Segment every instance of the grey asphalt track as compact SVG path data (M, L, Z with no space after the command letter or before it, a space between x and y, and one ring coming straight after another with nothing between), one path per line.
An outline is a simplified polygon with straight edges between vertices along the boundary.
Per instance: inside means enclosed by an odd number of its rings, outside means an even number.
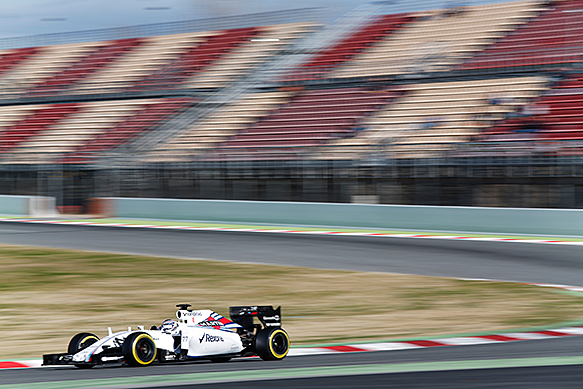
M510 369L479 369L468 371L449 371L383 374L346 376L341 377L340 387L349 388L401 388L414 389L419 388L446 389L464 389L519 388L538 389L561 388L581 388L581 366L562 366L560 367L534 367ZM300 388L304 389L317 388L339 388L339 377L319 377L317 378L302 378L282 380L262 380L236 383L237 389L275 388ZM164 386L168 389L186 389L190 388L203 389L216 388L216 383L198 385Z
M583 246L498 242L460 241L383 237L329 236L314 235L211 231L176 231L148 229L6 223L0 221L0 243L100 251L184 258L196 258L303 266L307 267L416 274L456 277L499 279L523 282L547 283L583 286Z
M130 368L114 365L98 367L90 370L80 370L73 367L54 367L38 369L0 371L0 385L16 385L24 383L48 383L58 381L69 381L139 377L216 372L232 372L265 371L279 369L292 369L363 365L384 363L389 364L425 362L464 361L478 360L483 363L500 358L565 357L582 355L583 337L573 337L548 340L466 346L404 350L400 351L290 357L278 362L266 362L254 359L236 360L226 363L196 362L161 365L153 365L146 368ZM576 377L579 384L583 378L583 365L576 365L572 367L550 366L539 366L535 368L505 369L504 370L520 370L510 374L507 381L502 380L497 371L483 371L479 373L484 387L509 388L532 388L524 384L531 382L530 370L543 369L549 375L546 382L552 378L558 385L545 388L581 388L581 386L560 386L561 379L565 379L567 385ZM399 373L400 380L410 380L420 387L434 387L434 375L448 376L451 382L471 376L474 369L467 371L453 369L446 372L427 374L425 380L419 380L418 373ZM363 380L360 385L354 386L355 380L344 377L327 377L331 387L376 387L365 385ZM299 387L282 380L273 380L278 382L272 386L288 385L283 387ZM380 374L390 380L394 379L392 374ZM145 382L138 387L150 387ZM312 387L318 387L315 382Z
M152 255L185 258L198 258L330 268L476 278L487 278L583 286L583 247L579 246L492 242L452 241L388 238L293 235L199 231L179 231L73 226L0 223L0 243ZM149 367L140 369L101 367L90 370L80 370L63 367L24 370L0 371L0 386L59 381L199 373L337 366L347 366L383 363L489 360L501 358L570 357L583 355L583 336L556 339L457 347L443 347L401 351L293 357L274 363L252 360L233 361L225 364L216 364L203 362ZM437 372L385 374L303 378L295 380L269 380L236 385L242 387L449 387L453 388L480 387L512 388L519 387L583 388L583 365L555 366ZM119 387L149 387L146 382L136 386ZM156 387L180 387L175 384ZM439 379L442 386L434 386Z

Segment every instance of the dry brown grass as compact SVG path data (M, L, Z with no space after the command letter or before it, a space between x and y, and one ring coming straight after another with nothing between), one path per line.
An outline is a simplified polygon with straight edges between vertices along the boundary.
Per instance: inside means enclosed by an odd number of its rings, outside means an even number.
M302 268L169 259L73 251L0 246L0 359L19 357L39 357L42 353L63 352L71 336L80 331L89 331L103 336L108 326L117 331L130 326L158 324L166 318L173 317L176 303L189 302L199 309L210 308L226 316L230 305L282 305L284 326L295 344L372 340L508 329L527 326L544 325L583 317L583 304L578 296L554 293L547 289L515 284L458 280L429 277L342 271L328 271Z

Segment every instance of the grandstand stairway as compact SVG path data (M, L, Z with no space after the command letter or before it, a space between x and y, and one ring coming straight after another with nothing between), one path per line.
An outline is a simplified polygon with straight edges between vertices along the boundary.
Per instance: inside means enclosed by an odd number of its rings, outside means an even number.
M307 62L299 66L286 80L291 81L314 79L322 78L335 68L367 49L414 20L414 16L406 14L390 15L379 16L372 21L362 26L359 30L343 39L331 47L326 48L322 50L314 57Z
M176 60L162 68L157 72L137 82L135 86L139 87L147 84L159 88L161 84L166 88L178 87L220 59L227 53L261 32L260 28L253 27L237 29L224 30L215 35L210 36L207 40L196 46L182 53Z
M222 106L199 121L190 126L187 130L163 143L150 152L147 159L153 161L167 162L172 161L180 161L183 157L203 156L210 151L211 152L221 143L230 137L247 128L271 112L276 111L281 106L287 104L296 92L292 91L277 91L273 92L252 92L244 94L241 98Z
M81 153L88 152L96 152L109 150L122 145L131 139L154 127L163 121L176 114L188 105L190 99L174 98L167 98L153 104L147 105L123 122L118 124L114 127L108 129L78 148L76 151Z
M280 55L278 60L271 61L273 65L264 70L263 83L273 85L281 82L313 79L325 77L326 71L310 69L310 64L321 54L338 45L343 41L349 39L355 34L365 29L376 20L389 12L390 5L379 2L374 2L361 5L332 22L317 29L312 33L299 40L287 52Z

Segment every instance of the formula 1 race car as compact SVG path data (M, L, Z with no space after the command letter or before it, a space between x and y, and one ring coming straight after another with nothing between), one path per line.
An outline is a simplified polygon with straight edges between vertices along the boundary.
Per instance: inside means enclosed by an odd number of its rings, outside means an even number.
M43 365L64 365L71 364L81 368L90 368L96 365L111 362L122 362L131 366L146 366L156 361L162 362L204 359L223 363L234 357L259 356L262 360L281 360L288 354L290 342L288 334L281 326L281 307L275 309L271 306L252 306L230 307L230 320L211 310L189 310L190 304L179 304L176 319L167 319L159 326L153 326L147 331L140 325L136 331L130 328L126 331L114 333L108 328L109 334L101 339L91 333L79 333L70 340L67 353L43 355Z

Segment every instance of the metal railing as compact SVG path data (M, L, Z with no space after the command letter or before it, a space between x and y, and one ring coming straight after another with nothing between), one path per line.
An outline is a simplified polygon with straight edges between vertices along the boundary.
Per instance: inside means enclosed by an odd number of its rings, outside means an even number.
M407 148L396 142L386 142L375 144L355 146L348 145L340 146L321 145L315 146L279 146L275 143L270 147L242 147L225 150L188 148L178 149L141 150L122 147L113 152L45 152L20 150L16 151L4 152L0 158L0 166L26 168L46 164L63 164L72 166L118 168L158 165L223 162L242 163L286 162L319 163L327 161L343 161L351 164L386 165L405 164L426 165L445 164L455 161L464 161L488 159L498 159L505 161L515 158L531 161L535 159L571 158L583 160L583 140L561 140L539 139L527 141L518 141L464 142L445 144L439 144L439 148L418 146Z
M241 15L161 23L157 23L113 28L22 36L0 38L0 50L5 49L85 42L94 41L109 40L202 31L249 27L272 24L312 21L332 22L329 10L322 8L303 8L296 9ZM388 1L371 1L371 5L382 6L390 13L396 13L422 11L436 9L446 9L471 5L502 3L512 0L416 0L409 1L399 0L390 0Z
M288 10L242 15L161 23L102 29L26 36L0 39L0 50L6 49L86 42L110 40L196 32L260 26L264 25L323 20L324 8L304 8Z

